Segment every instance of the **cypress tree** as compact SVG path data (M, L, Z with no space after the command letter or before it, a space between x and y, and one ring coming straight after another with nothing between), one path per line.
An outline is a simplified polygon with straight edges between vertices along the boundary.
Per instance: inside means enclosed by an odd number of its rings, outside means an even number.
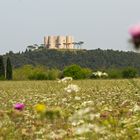
M9 57L7 58L6 69L6 79L8 80L12 80L12 67L11 62Z
M5 79L5 69L4 65L3 58L4 57L0 56L0 79Z

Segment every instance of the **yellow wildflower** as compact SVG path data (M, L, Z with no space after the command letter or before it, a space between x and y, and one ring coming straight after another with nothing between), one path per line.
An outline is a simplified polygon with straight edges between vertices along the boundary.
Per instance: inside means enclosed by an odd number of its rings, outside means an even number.
M37 112L44 113L46 110L46 106L43 104L37 104L36 106L35 104L35 109Z

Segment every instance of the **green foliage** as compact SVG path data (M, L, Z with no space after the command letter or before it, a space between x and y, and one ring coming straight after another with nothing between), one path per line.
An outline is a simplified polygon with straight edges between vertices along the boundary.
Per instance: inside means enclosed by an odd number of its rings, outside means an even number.
M136 69L132 67L127 67L129 68L125 68L122 72L123 79L124 78L133 78L137 77L138 73L137 69Z
M60 71L56 69L50 69L52 70L48 70L40 71L42 70L38 71L36 70L30 75L29 75L28 79L33 80L55 80L59 78L60 78L61 74L61 71Z
M47 79L49 80L53 80L60 79L62 76L62 72L60 70L56 69L52 69L48 71Z
M91 77L92 73L92 70L88 68L82 68L82 70L83 78L87 79Z
M77 65L73 64L75 65L71 65L66 67L65 68L63 72L63 76L66 77L72 77L74 79L83 79L84 77L84 75L81 67Z
M11 62L9 57L7 58L6 69L6 79L8 80L12 80L12 67Z
M0 56L0 80L4 80L5 78L5 69L4 65L3 58L4 57Z
M111 68L113 69L108 69L107 72L109 77L107 78L111 78L116 79L122 78L122 70L120 69Z
M47 75L44 73L34 73L30 75L29 74L28 79L33 80L47 80Z
M13 54L15 53L7 53L5 57L10 57L12 63L14 68L20 67L29 64L29 65L33 65L35 66L39 64L47 67L51 69L53 68L62 69L60 70L64 69L65 66L70 66L68 65L76 64L82 67L91 68L89 69L99 70L113 68L122 68L132 66L138 69L140 73L140 64L139 62L140 58L140 54L138 53L131 52L127 52L108 50L103 50L99 49L93 50L50 50L44 49L42 50L29 51L27 52L19 53Z
M56 80L56 79L61 77L62 74L60 73L62 72L56 69L52 69L50 70L43 66L40 66L40 65L33 67L35 66L30 65L26 65L20 68L14 69L14 80L29 80L27 79L32 80Z
M38 65L39 66L33 67L32 74L31 72L28 76L28 79L33 80L47 80L48 79L47 76L48 69L46 67Z
M32 74L34 67L31 65L25 65L17 69L14 69L13 74L14 81L15 80L27 80L30 74L31 75Z
M47 79L47 78L46 74L48 70L47 69L46 67L42 66L39 65L35 67L31 65L26 65L22 67L17 69L14 69L14 80L29 80L27 79L34 80L43 80Z
M58 119L62 117L62 112L61 108L57 107L53 108L51 108L47 109L46 114L45 112L45 116L48 120L49 119L53 121L54 119Z
M118 69L112 68L114 69L108 69L107 72L109 74L109 78L117 79L120 78L134 78L138 76L138 70L135 68L131 67L127 67L127 68Z
M73 65L72 65L65 67L64 71L63 72L63 77L72 77L74 79L82 79L89 78L91 76L92 72L92 70L88 68L83 68L75 64Z
M39 66L36 66L26 65L20 68L14 69L14 74L13 76L14 80L52 80L61 79L63 77L72 77L74 79L82 79L97 78L97 76L94 76L92 70L88 68L83 68L79 66L74 64L74 65L67 66L63 71L63 72L57 69L49 69L43 66L37 65ZM106 72L102 72L102 74L107 73L107 76L105 75L100 76L100 78L106 79L109 78L113 79L128 78L133 78L139 75L136 69L131 67L132 68L128 67L130 68L118 69L114 68L106 70ZM3 79L3 78L4 77L0 78Z
M0 79L1 80L5 80L5 76L1 76Z

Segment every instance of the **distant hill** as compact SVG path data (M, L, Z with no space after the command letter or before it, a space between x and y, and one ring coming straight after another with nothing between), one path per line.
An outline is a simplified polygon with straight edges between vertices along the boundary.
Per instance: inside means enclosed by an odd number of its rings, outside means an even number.
M119 68L131 66L139 69L140 71L140 55L139 53L129 52L118 51L110 50L103 50L99 49L93 50L50 50L42 49L44 50L28 51L21 53L13 53L11 52L6 54L5 57L9 56L11 59L12 63L15 68L20 67L27 64L36 65L42 65L46 66L50 68L57 68L62 69L66 66L73 64L77 64L83 67L87 67L96 70L94 69L98 69L117 68L115 67Z

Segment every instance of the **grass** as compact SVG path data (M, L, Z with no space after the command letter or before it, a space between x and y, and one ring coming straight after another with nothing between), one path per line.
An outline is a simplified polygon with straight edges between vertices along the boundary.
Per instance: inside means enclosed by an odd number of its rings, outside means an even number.
M138 140L140 137L140 79L132 79L130 80L86 80L72 81L71 83L76 85L80 86L80 91L76 93L68 93L64 90L70 83L59 83L56 81L20 81L0 82L0 140L16 140L14 139L23 140L94 140L117 140L115 139L123 140L127 140L131 139ZM47 113L37 113L34 109L35 104L42 104L46 105ZM26 108L22 111L17 111L12 108L15 103L24 103Z

